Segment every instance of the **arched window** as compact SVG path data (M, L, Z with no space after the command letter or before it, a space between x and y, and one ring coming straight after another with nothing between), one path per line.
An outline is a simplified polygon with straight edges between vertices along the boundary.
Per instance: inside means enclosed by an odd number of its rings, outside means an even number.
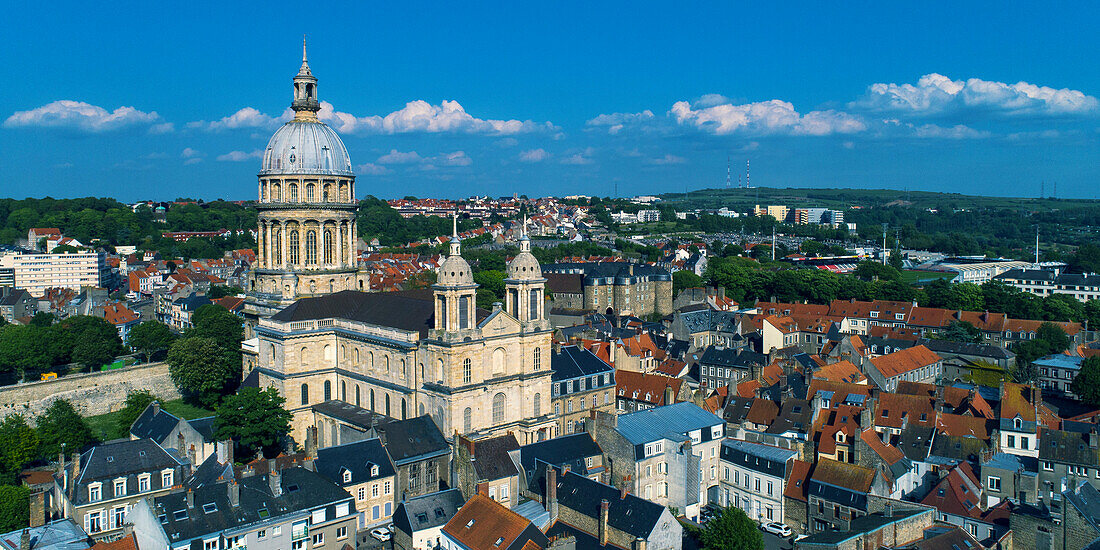
M442 432L446 433L447 431L443 408L438 406L436 413L436 421L437 425Z
M346 402L347 400L347 390L346 381L341 381L341 400Z
M471 431L472 415L472 409L468 407L463 410L463 433L467 434Z
M1020 418L1015 418L1014 420L1014 424L1013 424L1015 429L1020 429L1022 426L1022 422Z
M322 198L323 202L329 202L332 198L331 185L326 183L323 187Z
M539 300L538 298L539 294L538 290L531 290L529 296L529 319L534 320L538 319L539 304Z
M402 420L407 419L407 402L404 396L401 400L401 416Z
M316 231L312 230L308 230L306 233L306 265L315 265L317 262L317 238Z
M315 192L315 186L313 183L309 183L305 186L306 192L306 202L314 202Z
M533 400L533 413L536 417L541 415L541 394L535 393Z
M355 389L355 403L356 407L361 406L361 394L360 387L357 383Z
M441 383L445 380L445 372L444 363L442 359L437 359L437 366L438 372L436 373L437 381Z
M496 348L492 353L492 374L495 376L499 376L504 374L505 366L505 350L502 348Z
M300 350L300 365L304 367L308 366L307 353L308 355L308 348L303 346Z
M372 387L369 394L369 399L370 409L373 413L375 410L375 392L373 388Z
M324 401L328 401L331 400L331 382L326 380L323 387L324 391Z
M330 264L334 263L334 247L332 230L326 229L324 232L324 264Z
M472 381L472 369L471 360L467 358L463 360L463 367L462 376L463 384L470 384Z
M385 355L383 361L384 372L388 374L390 371L390 359L388 355Z
M308 385L303 383L300 388L300 397L301 405L308 405L309 401L309 394Z
M385 413L383 413L387 416L391 416L390 400L390 396L387 392L384 396Z
M375 369L374 368L374 356L373 351L369 351L368 354L368 368L371 370Z
M297 230L292 230L289 232L288 247L288 260L290 264L295 265L299 264L299 249L300 243L299 238L299 234Z
M496 425L503 423L505 418L506 398L505 393L498 393L493 396L492 406L493 424Z
M400 364L400 375L402 379L406 378L407 376L407 366L406 361L405 359L401 359Z
M469 320L470 300L469 296L464 295L459 297L459 329L465 329L469 328Z
M357 367L360 363L360 353L358 348L354 348L354 362Z
M298 202L298 187L296 183L291 183L288 187L288 202Z
M273 183L271 187L271 201L281 201L282 197L281 186L277 183Z
M536 347L533 351L533 370L541 370L541 348Z

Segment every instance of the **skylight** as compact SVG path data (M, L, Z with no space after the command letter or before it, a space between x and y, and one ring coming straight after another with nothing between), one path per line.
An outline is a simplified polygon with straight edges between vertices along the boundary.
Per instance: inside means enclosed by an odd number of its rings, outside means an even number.
M204 513L208 514L217 511L217 508L215 503L204 503L203 506Z

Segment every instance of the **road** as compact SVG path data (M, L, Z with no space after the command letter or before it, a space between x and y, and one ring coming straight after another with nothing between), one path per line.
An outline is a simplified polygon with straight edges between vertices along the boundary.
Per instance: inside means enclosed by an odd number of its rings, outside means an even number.
M761 531L765 550L791 550L793 547L792 539L784 539L773 534Z

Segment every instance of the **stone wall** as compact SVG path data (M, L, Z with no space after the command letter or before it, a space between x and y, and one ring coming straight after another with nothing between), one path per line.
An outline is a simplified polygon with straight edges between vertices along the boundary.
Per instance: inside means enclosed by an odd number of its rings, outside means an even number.
M32 424L35 417L43 413L54 400L63 399L70 401L78 413L87 416L104 414L121 409L129 392L135 390L147 390L164 400L173 400L182 397L171 379L167 363L152 363L116 370L70 375L47 381L41 381L0 387L0 418L16 413L22 414Z

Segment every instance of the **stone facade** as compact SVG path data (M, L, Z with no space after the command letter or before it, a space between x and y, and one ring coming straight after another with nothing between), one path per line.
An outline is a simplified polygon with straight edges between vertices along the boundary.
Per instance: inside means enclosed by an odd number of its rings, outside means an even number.
M553 292L555 309L578 309L622 315L646 316L654 314L665 315L671 313L673 300L671 275L667 270L650 265L625 262L583 262L579 263L562 263L545 266L544 272L570 276L552 278L550 288ZM583 297L578 305L578 295ZM578 276L581 284L576 284Z
M66 399L84 416L101 415L121 409L129 392L139 390L146 390L166 400L179 399L181 395L171 379L167 363L152 363L116 370L70 375L50 380L0 387L0 418L15 413L23 415L26 420L33 424L33 419L44 412L52 402L58 399Z

